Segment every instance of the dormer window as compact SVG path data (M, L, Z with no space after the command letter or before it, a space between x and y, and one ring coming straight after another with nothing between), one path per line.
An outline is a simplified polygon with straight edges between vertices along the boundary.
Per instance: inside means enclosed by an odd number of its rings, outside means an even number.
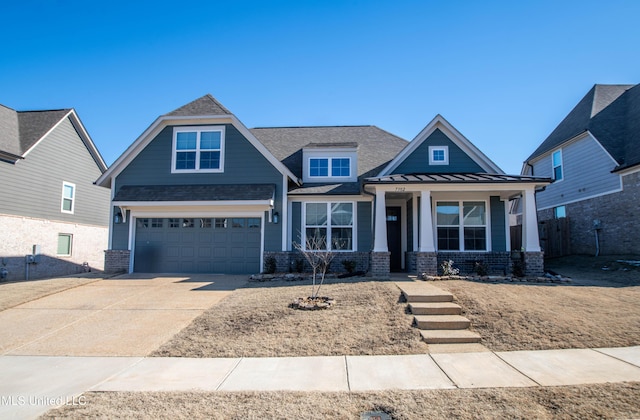
M321 144L313 143L306 146L303 150L303 182L330 182L334 181L343 182L357 182L357 144L349 143L339 143Z
M448 146L429 146L429 165L449 165Z

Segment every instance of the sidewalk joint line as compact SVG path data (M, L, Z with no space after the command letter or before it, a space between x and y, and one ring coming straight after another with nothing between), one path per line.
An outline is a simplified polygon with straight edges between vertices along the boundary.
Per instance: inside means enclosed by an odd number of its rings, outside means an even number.
M530 380L538 386L541 387L544 386L541 384L512 365L500 356L500 355L493 351L490 352L492 353L510 367L522 375Z
M350 379L348 366L347 355L344 355L345 370L346 374L347 390L347 392L351 392Z
M243 356L239 358L236 364L232 367L222 379L217 386L215 390L215 391L219 391L221 386L225 383L228 378L236 369L241 362L245 357Z
M599 350L595 348L590 348L590 350L592 350L598 353L620 361L635 367L638 368L640 368L640 366L637 365L633 363L620 358L606 353Z
M92 390L101 385L107 382L111 379L121 374L137 365L148 357L142 356L137 356L138 360L132 364L119 370L101 381L95 384L90 387L82 393L88 392L92 392ZM128 355L124 357L129 358ZM103 356L96 356L99 357L105 357ZM106 357L112 357L111 355ZM134 359L135 357L129 357ZM79 357L84 357L83 355Z
M431 353L427 353L430 358L447 378L456 388L457 389L462 389L447 373L439 364L433 357Z

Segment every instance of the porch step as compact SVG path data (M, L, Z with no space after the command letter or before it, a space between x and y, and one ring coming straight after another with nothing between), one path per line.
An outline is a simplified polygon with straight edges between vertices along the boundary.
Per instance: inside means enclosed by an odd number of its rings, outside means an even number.
M410 303L423 302L449 302L453 301L453 295L434 286L421 282L422 283L414 282L396 282L406 300Z
M479 343L481 339L480 335L472 331L466 330L421 330L420 333L424 341L428 344L454 344L475 343Z
M452 302L416 302L414 303L410 303L408 306L412 314L417 315L462 315L462 309L459 305Z
M458 315L416 315L414 318L414 322L419 329L426 330L463 330L470 327L470 321L465 317Z

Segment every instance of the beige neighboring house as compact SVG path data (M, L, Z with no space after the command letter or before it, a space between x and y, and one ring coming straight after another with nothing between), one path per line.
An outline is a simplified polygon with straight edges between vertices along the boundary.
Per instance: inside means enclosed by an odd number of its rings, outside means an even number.
M0 201L0 281L31 279L71 274L89 270L102 270L104 266L104 252L108 244L109 192L93 184L106 169L106 165L75 111L71 109L32 111L19 111L0 105L0 175L3 197Z

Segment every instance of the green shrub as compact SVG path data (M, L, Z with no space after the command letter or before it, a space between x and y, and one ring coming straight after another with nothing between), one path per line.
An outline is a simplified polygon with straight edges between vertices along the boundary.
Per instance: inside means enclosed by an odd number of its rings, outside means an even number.
M273 256L269 256L265 258L264 266L265 266L264 272L267 274L274 274L276 271L277 265L277 261L275 257Z

